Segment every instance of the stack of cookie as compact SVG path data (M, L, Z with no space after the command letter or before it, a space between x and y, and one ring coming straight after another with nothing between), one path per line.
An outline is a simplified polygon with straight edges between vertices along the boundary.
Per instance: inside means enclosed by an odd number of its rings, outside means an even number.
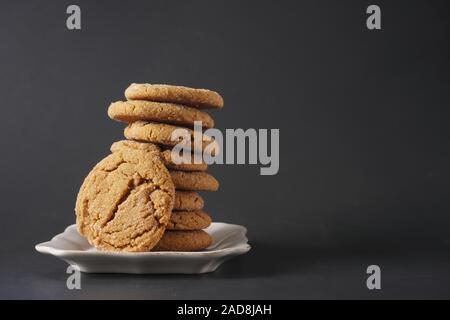
M206 171L208 166L202 161L193 161L194 153L205 152L214 141L209 137L201 133L201 143L194 144L194 122L198 121L203 129L213 128L214 124L212 117L202 109L213 108L219 109L223 107L223 99L218 93L208 90L166 85L132 84L126 89L125 94L127 101L118 101L111 104L108 109L108 114L111 119L127 123L124 134L128 141L118 142L136 150L143 150L150 145L157 145L160 149L160 158L168 170L175 189L173 210L162 237L153 249L167 251L191 251L204 249L211 244L211 238L203 229L209 226L211 222L210 215L203 211L204 201L197 191L216 191L219 185L218 181ZM172 148L182 141L173 138L173 133L179 129L183 129L192 139L185 147L191 151L186 162L180 163L172 159ZM112 151L115 149L113 144Z

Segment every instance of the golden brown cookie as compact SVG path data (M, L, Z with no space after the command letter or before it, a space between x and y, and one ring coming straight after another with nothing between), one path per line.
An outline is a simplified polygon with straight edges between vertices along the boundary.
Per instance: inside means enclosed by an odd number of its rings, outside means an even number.
M190 191L176 191L175 193L174 210L180 210L185 211L198 210L203 209L204 205L204 201L202 197L196 192Z
M86 237L90 243L100 250L121 251L146 251L151 250L161 238L169 221L174 201L174 186L168 171L160 159L158 146L148 144L130 146L127 142L123 141L111 145L112 153L102 160L93 168L84 181L77 196L76 207L76 219L78 231Z
M202 230L180 231L169 231L171 230L165 232L163 236L156 246L152 249L155 251L197 251L205 249L212 244L212 239L210 235L206 232Z
M211 223L211 219L208 214L201 210L196 210L194 211L172 211L171 220L170 218L169 222L166 227L166 230L199 230L207 228Z
M183 104L199 108L214 108L219 109L223 107L224 103L223 98L216 92L205 89L197 89L181 86L158 84L140 84L132 83L125 91L126 98L130 100L147 100L159 102L167 102Z
M210 115L198 109L176 104L139 100L135 100L131 101L119 101L111 103L108 109L108 116L112 119L124 122L129 123L141 120L148 121L153 121L190 126L194 126L194 121L201 121L202 126L206 128L212 128L214 125L214 121Z
M190 172L178 171L170 170L170 174L173 182L177 190L202 191L217 191L219 186L219 182L211 175L205 172Z
M158 156L161 156L161 152L159 147L157 145L150 143L144 143L135 141L127 140L119 140L121 141L114 142L111 146L110 148L111 152L119 152L127 150L144 151L148 152L153 153Z
M161 159L167 168L179 170L184 171L206 171L207 167L207 164L203 162L199 164L195 164L193 155L190 153L186 160L186 163L176 164L172 161L171 149L160 152ZM151 143L134 141L130 140L122 140L112 144L111 151L118 150L125 147L130 148L141 150L147 150L152 151L156 149L159 150L157 146Z
M201 141L201 146L197 147L194 143L194 131L190 129L166 124L151 122L138 121L131 123L125 128L124 133L125 137L128 139L159 144L172 147L179 144L192 150L204 151L207 146L211 144L217 145L217 143L209 136L202 134L199 138ZM172 139L172 133L177 130L181 133L186 133L191 140L187 141L180 136L179 139Z
M206 171L208 167L206 163L202 161L201 163L194 163L194 155L191 153L185 157L183 157L183 162L179 164L174 163L172 159L171 149L162 152L161 155L163 161L167 168L184 171Z

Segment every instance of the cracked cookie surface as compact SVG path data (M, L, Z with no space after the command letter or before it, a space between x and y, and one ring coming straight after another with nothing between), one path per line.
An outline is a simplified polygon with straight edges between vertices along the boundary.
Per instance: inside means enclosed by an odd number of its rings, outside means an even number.
M195 108L185 106L171 103L167 103L139 100L133 100L131 101L119 101L111 103L108 109L108 116L112 119L124 122L129 123L141 120L149 121L153 121L190 126L194 126L194 121L201 121L203 128L210 128L214 127L214 121L210 115Z
M201 210L197 210L193 211L173 211L169 222L166 227L166 230L199 230L207 228L211 223L211 219L209 215L205 212Z
M91 244L100 250L117 251L147 251L152 249L161 238L169 221L174 201L174 187L170 175L159 156L159 148L151 143L137 147L129 144L125 141L115 142L111 147L112 153L98 163L91 171L85 179L78 194L75 208L78 231L86 237Z
M162 238L154 248L153 251L197 251L205 249L212 244L212 239L210 235L206 232L202 230L197 230L183 231L179 230L173 231L169 230L164 233Z
M158 84L142 84L132 83L125 91L126 98L130 100L147 100L161 102L167 102L184 104L198 108L212 108L219 109L223 107L224 103L223 99L217 92L205 89L198 89L181 86Z

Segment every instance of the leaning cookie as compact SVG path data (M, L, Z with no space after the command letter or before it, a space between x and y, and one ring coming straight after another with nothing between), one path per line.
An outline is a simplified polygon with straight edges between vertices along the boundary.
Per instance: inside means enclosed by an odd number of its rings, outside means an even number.
M200 142L198 147L194 142L194 131L190 129L166 124L151 122L137 121L132 123L131 123L125 128L124 133L125 137L128 139L159 144L161 145L173 147L177 145L184 147L187 149L201 152L203 151L214 155L219 148L217 143L211 137L201 133L199 138Z
M197 251L205 249L212 244L212 239L210 235L206 232L202 230L180 231L175 231L167 230L161 239L158 243L153 249L153 251Z
M198 109L176 104L139 100L134 100L132 101L118 101L111 104L108 109L108 116L112 119L124 122L129 123L141 120L148 121L153 121L179 125L194 126L195 121L200 122L204 128L212 128L214 125L214 121L210 115Z
M195 210L199 210L203 209L204 205L204 201L202 197L196 192L190 191L181 191L179 190L175 192L174 208L173 206L174 211L175 210L190 211Z
M151 250L161 238L170 219L174 201L175 190L170 175L160 158L158 146L149 144L131 147L125 142L114 143L111 148L113 153L106 157L95 166L85 179L78 194L75 208L77 228L80 233L86 237L89 242L99 250L140 252Z
M199 108L214 108L219 109L223 107L224 103L223 98L216 92L205 89L198 89L181 86L158 84L140 84L132 83L125 91L125 95L128 100L147 100L159 102L167 102L183 104Z
M211 223L211 219L208 214L201 210L197 210L193 211L172 211L171 219L170 220L166 227L166 230L199 230L207 228Z
M219 182L211 175L205 172L189 172L170 170L170 174L173 182L175 186L176 190L201 191L217 191L219 187Z

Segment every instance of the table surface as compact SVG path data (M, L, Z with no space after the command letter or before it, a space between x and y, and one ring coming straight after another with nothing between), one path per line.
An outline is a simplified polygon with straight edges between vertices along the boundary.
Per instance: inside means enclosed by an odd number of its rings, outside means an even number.
M247 254L227 262L213 273L200 275L137 275L115 274L81 274L81 290L69 290L66 286L67 276L65 263L53 257L31 251L11 253L1 264L0 285L0 298L7 299L175 299L345 299L450 298L450 256L443 251L422 251L408 252L389 249L373 251L353 250L349 248L335 248L303 247L299 245L252 243L253 249ZM381 290L368 290L366 286L366 267L375 263L381 267Z

